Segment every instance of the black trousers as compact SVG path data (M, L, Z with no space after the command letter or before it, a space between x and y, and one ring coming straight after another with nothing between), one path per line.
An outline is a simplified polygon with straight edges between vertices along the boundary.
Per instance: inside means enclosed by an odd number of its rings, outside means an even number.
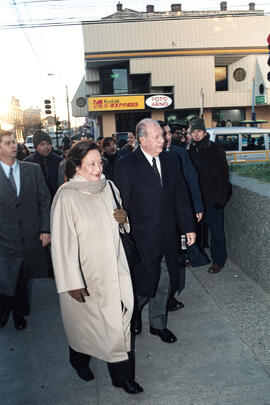
M27 287L28 281L25 275L25 270L22 262L19 274L19 276L16 288L15 295L12 297L4 294L0 294L0 306L2 310L7 311L12 311L14 316L25 316L29 315L29 311L30 307L29 304L28 289Z
M109 373L113 384L117 384L122 383L128 380L135 380L135 359L134 352L128 352L128 360L112 363L107 362ZM92 356L81 353L76 351L69 347L70 361L71 364L75 369L86 368L89 366Z

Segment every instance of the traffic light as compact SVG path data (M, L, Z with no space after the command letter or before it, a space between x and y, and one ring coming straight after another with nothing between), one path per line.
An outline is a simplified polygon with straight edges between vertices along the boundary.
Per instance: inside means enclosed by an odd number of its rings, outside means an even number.
M44 99L45 109L45 113L48 115L52 113L51 100L47 99L45 101Z
M270 33L267 38L268 46L269 54L268 61L268 65L270 68ZM267 78L269 82L270 80L270 70L267 75Z
M61 122L60 121L56 121L55 125L56 123L56 130L57 132L61 131L62 127L61 129Z

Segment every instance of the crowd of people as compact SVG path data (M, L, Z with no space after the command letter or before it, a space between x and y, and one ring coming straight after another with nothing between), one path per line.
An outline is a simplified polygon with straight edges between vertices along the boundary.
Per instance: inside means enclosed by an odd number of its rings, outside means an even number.
M89 381L95 377L89 365L93 356L106 361L113 385L133 395L144 391L135 379L135 355L133 334L139 336L142 331L142 310L148 302L149 333L170 344L178 339L168 327L168 313L185 307L177 298L185 286L185 270L195 246L197 257L206 257L207 231L211 231L210 252L212 262L208 273L218 273L224 266L227 258L224 231L224 208L229 197L229 172L224 150L210 141L202 118L193 118L188 129L170 128L168 123L147 118L137 124L136 135L129 133L127 142L119 147L114 136L91 141L81 140L72 145L66 144L62 156L54 152L50 136L44 130L37 130L33 137L35 152L30 155L22 145L17 145L13 132L0 131L0 265L0 327L4 327L12 314L15 328L23 331L27 326L26 318L30 311L27 284L30 278L35 276L37 269L44 274L52 267L60 302L61 314L68 342L69 362L82 380ZM130 233L140 259L133 265L128 264L121 233ZM196 265L203 265L199 258Z

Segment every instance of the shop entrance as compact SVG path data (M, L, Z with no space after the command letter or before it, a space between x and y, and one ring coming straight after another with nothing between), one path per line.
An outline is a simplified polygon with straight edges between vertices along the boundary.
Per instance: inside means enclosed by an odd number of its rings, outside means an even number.
M146 118L151 118L151 112L147 111L143 111L145 112L137 112L119 113L115 114L116 126L116 132L131 132L135 133L135 129L138 122L143 119Z

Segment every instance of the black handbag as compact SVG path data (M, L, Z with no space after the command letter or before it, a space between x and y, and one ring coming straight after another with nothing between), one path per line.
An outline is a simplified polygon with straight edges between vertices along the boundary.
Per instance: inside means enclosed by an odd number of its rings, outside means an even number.
M139 263L140 259L135 243L132 238L131 235L126 232L123 224L119 224L119 233L125 253L130 270L137 264ZM115 192L112 185L111 185L110 181L108 182L112 191L113 197L117 207L117 209L122 209L122 208L115 194Z

